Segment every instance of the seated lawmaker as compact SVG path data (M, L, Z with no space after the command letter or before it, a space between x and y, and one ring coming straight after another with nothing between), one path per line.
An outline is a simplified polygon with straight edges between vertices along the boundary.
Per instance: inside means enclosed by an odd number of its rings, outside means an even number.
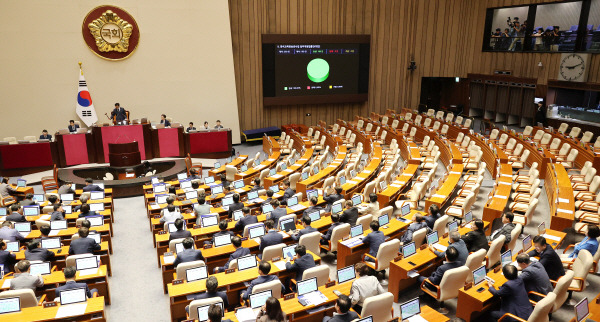
M193 122L189 122L189 125L187 129L186 130L187 134L188 133L191 131L196 131L196 127L195 129L194 124Z
M231 238L231 242L235 250L234 252L230 254L228 261L226 262L224 266L220 267L215 267L214 272L216 273L223 272L229 268L230 263L240 257L245 256L250 254L250 250L248 248L242 247L242 241L240 237L238 236L234 236Z
M79 125L75 124L75 121L70 119L68 129L70 133L76 133L78 128L79 128Z
M51 216L50 221L65 220L64 216L65 214L65 212L62 206L62 204L58 203L57 203L53 205L53 212L50 213ZM88 212L89 210L89 204L88 206Z
M206 280L206 291L202 293L192 295L192 300L196 300L213 298L218 297L222 299L225 308L227 308L229 305L227 294L225 291L218 291L219 283L215 276L209 276ZM188 309L186 306L186 310Z
M534 292L546 295L554 289L546 272L542 264L538 261L532 262L529 255L526 253L522 253L517 256L516 260L518 268L522 273L518 277L524 281L525 288L528 293L533 291Z
M353 204L352 200L347 200L345 203L345 209L342 214L340 218L340 222L350 224L351 226L355 226L359 216L359 213L357 208L353 206Z
M425 221L426 221L429 228L433 229L436 220L441 217L440 213L439 208L436 204L431 204L428 210L428 215L424 217Z
M506 239L505 240L505 244L509 243L511 239L511 233L514 228L515 228L515 224L513 223L514 215L511 213L506 212L502 216L502 222L503 226L500 228L491 233L491 234L487 240L491 241L495 239L502 235L504 235Z
M12 271L14 266L16 262L16 256L12 251L8 251L7 248L7 242L1 239L0 237L0 266L4 266L4 273L7 273Z
M240 196L238 193L234 193L232 199L233 197L233 202L228 208L228 217L232 219L233 219L233 212L240 209L244 208L244 203L240 201Z
M276 280L280 279L275 275L269 275L271 268L271 264L266 261L261 261L259 265L259 277L251 281L246 291L242 291L241 295L243 300L247 300L252 293L253 288L258 285ZM281 292L284 293L284 287L281 283Z
M599 244L598 239L600 235L600 228L594 224L589 224L587 228L588 228L587 236L580 242L575 244L574 249L572 253L566 256L560 256L562 257L567 257L562 259L573 261L578 255L579 251L584 249L590 252L592 256L597 252Z
M177 219L182 218L183 218L180 211L172 204L169 204L166 209L163 209L163 214L159 221L160 223L173 222Z
M30 260L20 260L16 265L16 269L14 277L11 281L10 286L10 290L29 289L33 290L35 292L38 287L44 287L44 281L43 277L38 275L34 276L30 275Z
M481 219L476 219L471 225L474 230L470 231L461 238L465 243L469 252L476 252L481 249L489 250L489 246L485 232L484 223Z
M79 238L71 241L69 248L69 255L76 255L83 254L92 253L101 249L101 245L97 243L93 238L89 238L89 228L82 227L78 229Z
M321 236L320 244L324 245L328 245L329 242L332 236L332 235L334 228L342 224L342 223L339 222L340 215L338 214L331 214L330 218L331 218L332 223L331 225L328 229L327 233Z
M286 200L292 197L295 193L295 192L291 187L289 180L284 180L282 183L281 190L285 191L284 192L282 199L282 200Z
M534 249L528 253L532 257L539 257L539 261L545 269L547 274L551 280L557 281L561 276L565 275L565 271L560 257L556 252L551 246L547 244L546 239L542 236L535 236L533 239Z
M385 242L386 238L385 234L379 230L380 226L378 220L374 220L370 223L370 227L372 231L368 235L364 237L362 241L364 244L369 246L369 255L375 258L377 257L378 251L381 244ZM366 256L365 260L373 262L375 261L372 258Z
M449 233L449 246L453 247L457 250L458 254L457 261L462 265L464 265L469 254L469 252L464 241L461 238L461 234L457 231L453 231ZM443 257L445 256L444 252L440 252L435 249L432 245L428 245L429 249L439 257Z
M280 301L275 298L271 296L267 299L265 303L261 308L261 309L258 313L256 322L283 322L287 321L287 316L282 310Z
M337 299L334 307L335 311L331 317L325 316L322 321L325 322L348 322L357 320L359 317L357 313L351 310L352 302L350 298L342 293Z
M27 249L25 252L25 258L30 261L51 261L55 259L55 253L47 249L41 247L41 242L38 240L31 240L27 245Z
M364 207L358 209L360 214L370 214L374 216L376 216L379 212L379 207L378 198L376 193L371 193L369 196L369 203Z
M263 188L260 184L261 181L260 178L255 178L253 181L253 185L251 189L250 188L250 192L262 190Z
M316 266L313 256L311 254L307 253L306 246L302 245L297 245L295 248L296 255L293 257L294 263L290 263L291 260L288 256L286 259L286 271L297 272L295 277L296 281L301 281L303 276L304 271L308 269Z
M178 253L175 260L173 264L176 268L179 263L195 261L200 260L206 261L202 254L201 250L194 249L194 240L191 238L187 238L183 240L182 244L184 248L183 252Z
M89 289L87 284L84 282L77 282L75 278L77 272L76 267L72 266L66 266L63 272L65 279L65 284L56 288L55 291L55 299L60 299L60 292L64 291L81 288L85 288L87 298L91 298L98 295L98 289Z
M271 203L272 207L274 208L272 212L267 216L268 218L273 220L276 227L279 225L279 219L284 216L287 215L287 208L285 202L281 202L277 199L273 199ZM271 191L272 194L272 190L267 190Z
M245 226L253 224L258 223L257 217L255 216L250 214L250 208L246 207L242 208L243 217L238 220L233 228L237 231L242 231L243 233Z
M385 291L382 287L378 279L374 276L369 275L370 268L364 262L360 262L355 265L355 270L357 274L358 278L353 281L352 284L349 297L350 298L355 311L360 314L364 301L369 297L385 293Z
M207 322L233 322L229 319L223 319L224 312L220 305L216 304L211 304L209 307L207 314L208 318Z
M199 197L197 200L197 204L194 205L194 212L196 216L196 223L197 225L201 225L201 216L210 214L211 205L207 204L206 203L205 197Z
M323 210L323 208L319 206L317 206L318 200L318 198L313 196L314 197L309 198L309 206L308 208L304 210L303 214L306 215L307 215L314 212Z
M267 231L266 234L260 237L259 251L260 255L266 247L283 243L283 236L278 232L274 228L274 223L272 219L265 220L265 227Z
M208 121L204 121L202 129L207 130L211 129L210 128L209 123Z
M39 140L47 140L51 141L52 139L52 134L51 136L45 128L42 132L43 133L39 136Z
M419 276L418 279L419 284L423 284L423 282L427 280L429 282L424 284L427 287L435 291L435 287L433 289L429 283L437 286L441 283L443 276L445 272L451 269L457 268L463 265L458 259L459 254L457 250L452 246L450 246L446 249L445 254L446 262L436 268L432 275L427 278L423 276Z
M5 218L6 221L17 222L27 222L26 218L22 213L23 211L19 204L15 203L10 206L10 209L11 213L7 216Z
M3 240L9 242L19 241L23 241L25 239L15 228L14 230L14 225L12 221L7 220L2 223L0 230L0 240Z
M400 237L401 245L411 242L413 239L413 234L417 231L426 227L428 234L431 230L428 226L424 216L420 214L416 214L414 217L414 222L409 225L404 234Z
M0 184L0 196L3 198L16 194L18 192L17 189L13 188L8 182L9 182L9 178L7 177L2 177L2 181Z
M266 193L267 199L262 202L262 205L269 204L271 204L273 200L277 200L273 198L274 192L272 190L268 189L267 188ZM274 208L276 207L274 206L273 206Z
M98 214L94 211L90 210L90 205L88 204L83 204L80 209L80 213L78 216L78 218L83 218L92 216L96 216Z
M102 188L97 185L93 184L93 182L92 178L86 178L85 181L85 186L82 188L83 192L101 191L105 191Z
M60 195L63 194L70 194L68 193L74 194L75 192L75 191L72 187L72 182L70 181L65 181L59 188L57 193Z
M25 206L36 205L37 203L37 202L33 200L33 195L32 193L28 193L25 195L25 199L24 199L19 202L20 206Z
M191 237L193 237L192 236L191 232L185 229L184 228L184 220L180 218L178 218L174 221L174 225L176 229L176 231L170 233L169 237L169 241L176 239Z
M293 240L298 241L303 235L319 231L315 228L310 226L311 224L311 218L307 215L303 215L302 218L302 224L304 228L298 231L294 234L291 236Z
M219 229L219 231L213 234L213 238L214 237L225 235L229 235L231 237L235 236L234 232L228 230L228 221L226 220L221 220L218 225Z
M522 319L527 320L534 309L529 301L528 295L523 282L518 276L518 271L516 267L512 265L505 265L502 269L503 274L507 281L497 290L488 282L486 282L489 287L489 291L493 296L501 298L501 306L499 311L492 311L490 314L493 319L497 320L506 313L510 313Z
M331 187L323 191L324 196L323 197L327 204L326 210L330 212L332 204L339 200L344 199L344 197L342 194L343 190L341 186L335 188Z
M170 127L171 125L170 121L167 118L166 114L161 114L161 119L160 124L164 124L165 127Z

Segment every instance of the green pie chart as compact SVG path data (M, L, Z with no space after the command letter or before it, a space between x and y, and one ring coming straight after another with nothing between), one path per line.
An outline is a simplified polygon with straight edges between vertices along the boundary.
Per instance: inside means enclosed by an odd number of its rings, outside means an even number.
M325 59L317 58L310 61L307 66L307 75L310 80L316 83L319 83L324 81L328 78L329 74L329 69L330 71L329 65Z

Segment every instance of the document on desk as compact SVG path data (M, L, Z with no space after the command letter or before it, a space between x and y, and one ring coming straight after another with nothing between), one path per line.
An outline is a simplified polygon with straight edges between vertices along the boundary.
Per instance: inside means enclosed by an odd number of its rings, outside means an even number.
M239 308L235 313L236 319L240 322L252 322L256 320L256 315L252 308Z
M413 278L414 278L420 275L416 270L411 270L407 272L408 277Z
M256 242L256 243L260 245L261 242L260 237L256 237L256 238L251 239Z
M359 183L357 182L352 180L348 180L347 182L346 180L346 183L353 184L353 185Z
M175 259L175 255L171 255L167 256L164 256L163 259L165 264L171 264L173 263Z
M446 197L445 195L435 194L430 197L435 198L446 198Z
M89 269L79 270L79 274L78 276L80 277L89 275L93 275L98 273L98 268L93 268Z
M160 206L156 204L151 204L150 207L152 210L160 209Z
M276 267L283 271L284 270L286 270L286 261L284 260L279 260L281 261L273 262L273 263Z
M50 236L54 236L59 235L57 234L61 231L59 230L51 230L49 234L47 235Z
M509 198L507 197L509 196L499 195L494 195L494 198L505 199Z
M323 295L320 291L315 291L309 293L302 296L303 299L307 301L309 305L313 305L317 306L318 305L326 302L327 301L327 297Z
M563 198L558 198L558 202L561 203L568 203L569 201L569 199Z
M429 321L424 318L420 316L422 315L415 315L406 320L409 322L427 322Z
M42 220L50 220L51 216L52 215L43 215L39 218Z
M547 234L543 234L542 236L547 239L550 239L555 241L559 241L562 239L559 237Z
M261 170L267 166L265 165L260 164L260 165L255 166L254 168L258 170Z
M277 232L284 237L282 238L286 238L290 236L285 232L281 231Z
M441 252L442 252L446 251L447 247L440 244L439 243L435 243L433 246L435 249Z
M276 175L272 175L271 178L273 178L277 179L283 177L283 175L279 174L274 174Z
M2 286L3 290L5 287L6 289L10 288L11 282L12 279L6 279L3 284Z
M396 184L390 184L391 187L400 188L402 187L402 185Z
M573 211L570 210L560 209L561 208L557 209L557 212L560 212L568 214L573 214Z
M87 306L87 302L83 303L81 303L65 305L61 305L58 309L55 317L56 319L60 318L67 317L82 315L85 313Z

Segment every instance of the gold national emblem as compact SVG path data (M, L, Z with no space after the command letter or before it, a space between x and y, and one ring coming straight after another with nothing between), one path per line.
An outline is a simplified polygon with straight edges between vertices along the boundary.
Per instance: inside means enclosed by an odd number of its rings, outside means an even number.
M113 51L120 52L127 52L129 47L129 40L133 31L133 26L128 22L124 20L111 10L107 10L98 18L89 23L88 27L95 40L95 44L100 52L109 52Z

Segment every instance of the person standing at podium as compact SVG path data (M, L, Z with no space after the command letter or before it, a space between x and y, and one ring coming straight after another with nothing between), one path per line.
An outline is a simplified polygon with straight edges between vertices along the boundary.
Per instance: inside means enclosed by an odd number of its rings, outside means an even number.
M161 114L161 119L160 123L163 124L164 124L165 127L170 127L171 123L167 119L166 114Z
M119 103L115 103L115 108L112 110L111 115L112 120L116 120L116 124L122 124L124 125L127 118L125 109L122 106L121 108Z

